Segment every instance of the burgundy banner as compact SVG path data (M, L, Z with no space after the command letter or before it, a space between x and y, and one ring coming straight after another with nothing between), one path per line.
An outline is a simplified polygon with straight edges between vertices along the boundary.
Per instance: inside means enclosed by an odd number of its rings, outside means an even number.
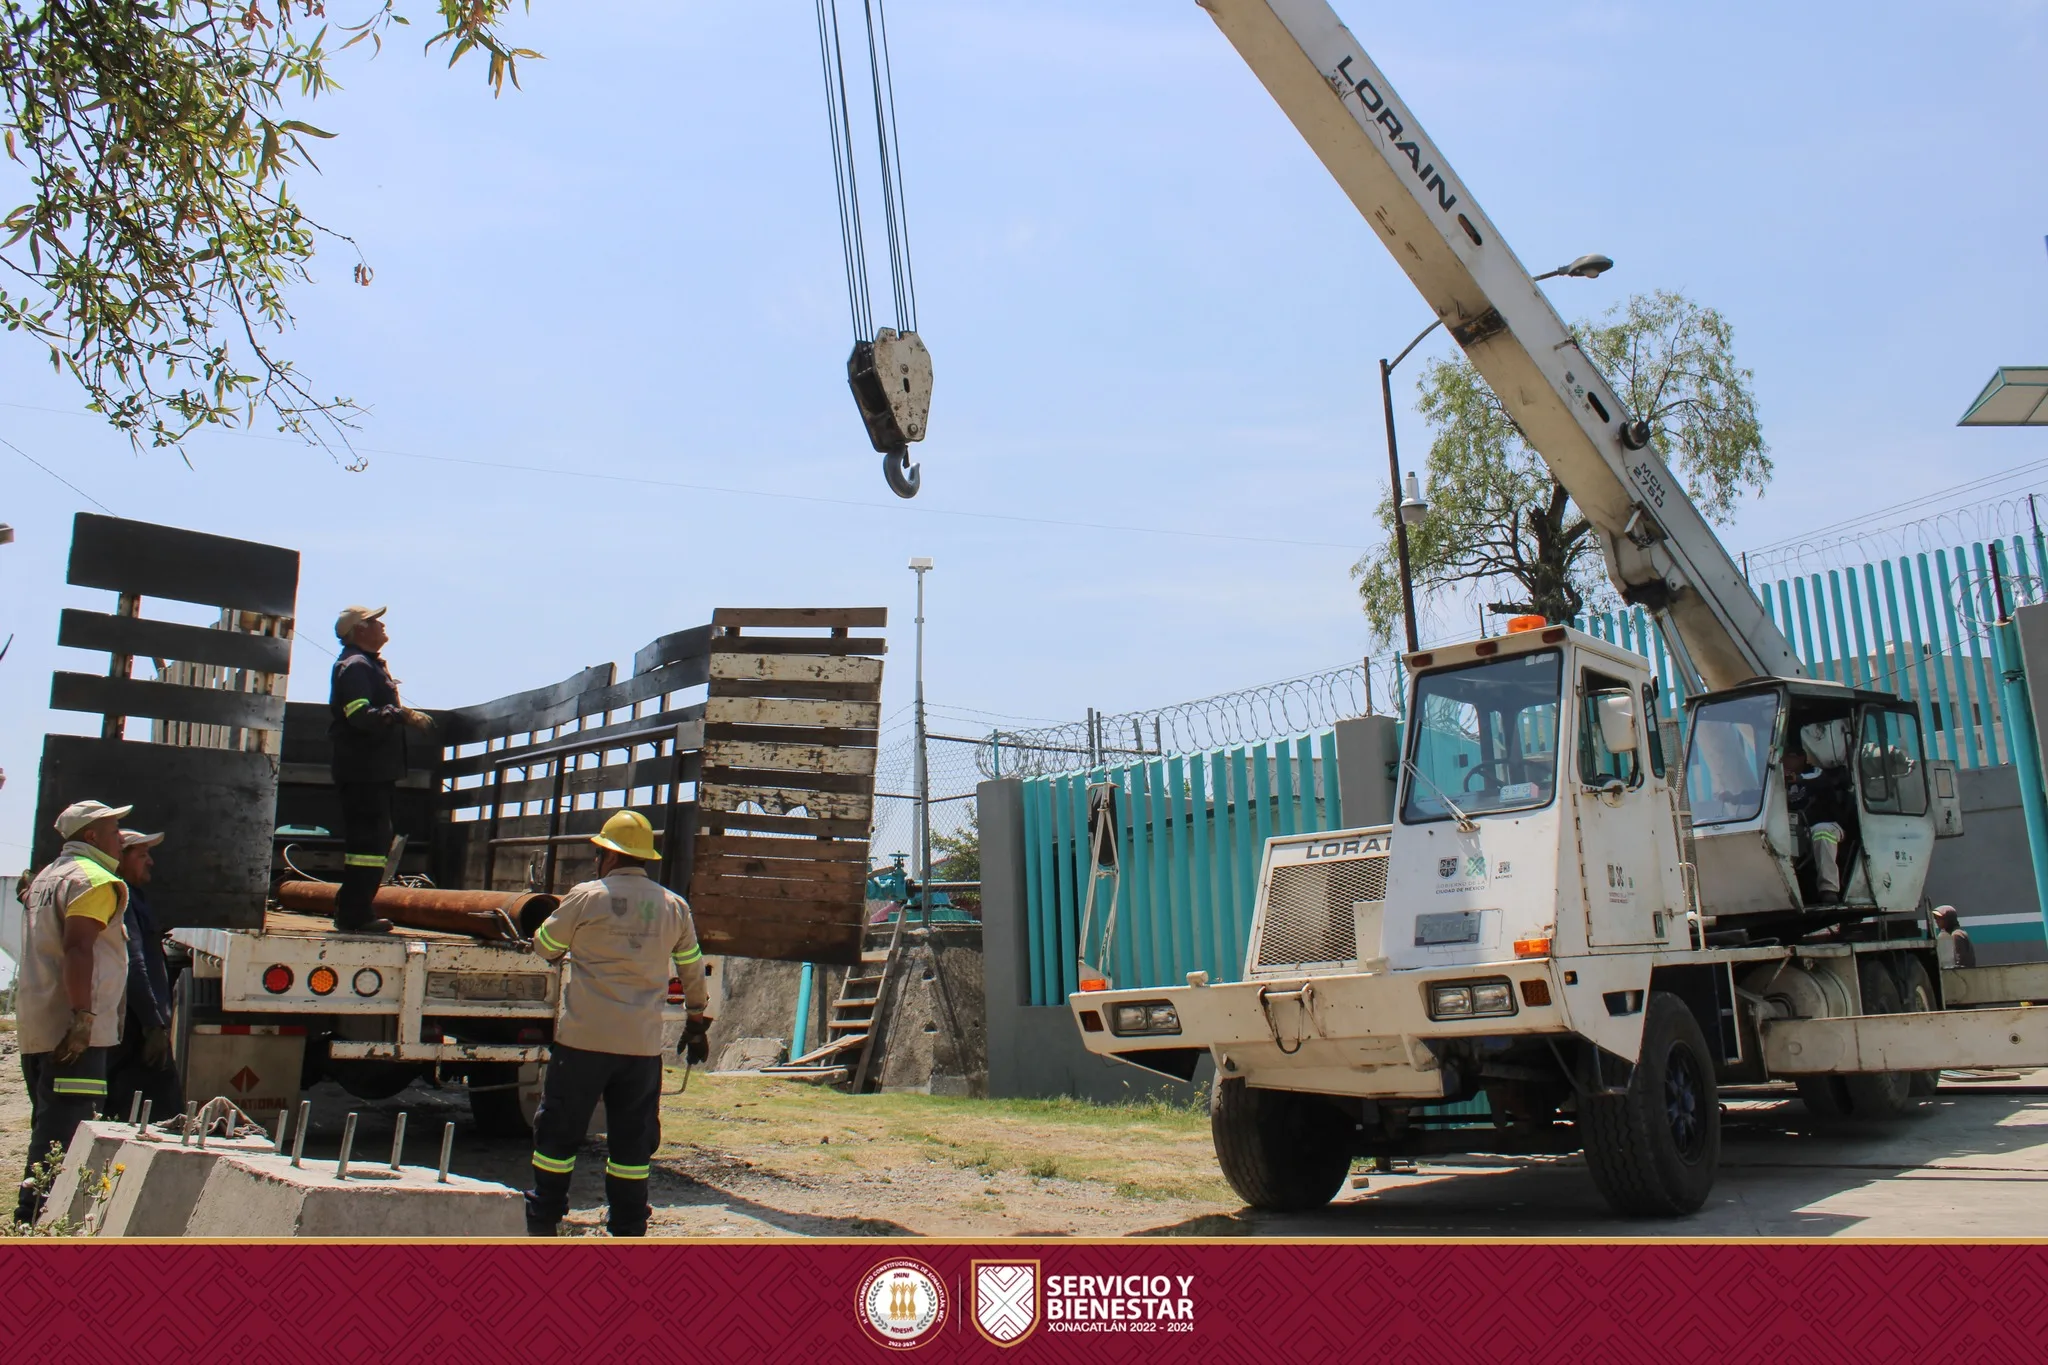
M2048 1248L2038 1244L1672 1243L1595 1244L1180 1241L953 1243L917 1241L588 1241L542 1243L158 1243L16 1242L0 1244L0 1282L8 1287L0 1359L39 1361L435 1362L439 1365L503 1365L507 1362L955 1359L1102 1360L1551 1360L1576 1362L2027 1361L2048 1352Z

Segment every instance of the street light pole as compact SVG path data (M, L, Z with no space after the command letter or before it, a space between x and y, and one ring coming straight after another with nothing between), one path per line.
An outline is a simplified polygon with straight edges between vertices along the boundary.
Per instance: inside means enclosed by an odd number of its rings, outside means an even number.
M1405 496L1398 456L1395 420L1392 410L1391 372L1443 322L1437 317L1390 361L1383 358L1379 363L1389 462L1391 496L1395 504L1395 536L1402 595L1406 646L1410 654L1419 649L1408 534L1411 512L1418 523L1427 510L1417 495ZM1588 253L1561 267L1533 277L1537 282L1560 276L1593 279L1611 269L1614 261L1603 255Z
M915 573L917 582L914 718L915 740L915 786L918 810L919 890L918 897L922 921L927 927L930 923L931 845L929 779L927 756L927 731L923 671L924 646L924 575L934 567L929 557L912 557L908 567Z
M1407 651L1412 654L1419 649L1407 527L1406 521L1401 517L1396 507L1395 532ZM1390 474L1390 495L1398 505L1401 493L1401 476L1398 457L1395 421L1391 404L1391 376L1393 364L1383 358L1379 362Z

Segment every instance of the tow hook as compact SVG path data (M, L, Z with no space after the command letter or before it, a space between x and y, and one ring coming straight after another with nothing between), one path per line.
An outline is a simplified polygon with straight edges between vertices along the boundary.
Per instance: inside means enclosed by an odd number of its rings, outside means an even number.
M1283 1037L1273 1012L1274 1002L1291 1002L1298 1007L1308 1028L1313 1029L1318 1036L1323 1036L1323 1030L1313 1011L1315 998L1313 983L1306 983L1296 990L1275 991L1268 987L1261 987L1258 999L1272 1037L1276 1045L1284 1055L1292 1055L1300 1050L1308 1035L1305 1030L1295 1034L1292 1047Z

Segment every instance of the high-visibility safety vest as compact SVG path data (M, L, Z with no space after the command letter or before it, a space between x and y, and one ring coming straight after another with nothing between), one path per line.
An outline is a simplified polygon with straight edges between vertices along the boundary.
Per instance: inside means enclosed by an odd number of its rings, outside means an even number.
M125 913L128 889L112 869L112 860L88 843L67 841L58 857L35 878L29 892L16 1018L22 1053L31 1055L53 1051L69 1029L71 1010L63 979L65 922L74 903L99 888L111 887L114 909L93 944L92 1006L95 1017L90 1046L112 1046L121 1039L128 965Z

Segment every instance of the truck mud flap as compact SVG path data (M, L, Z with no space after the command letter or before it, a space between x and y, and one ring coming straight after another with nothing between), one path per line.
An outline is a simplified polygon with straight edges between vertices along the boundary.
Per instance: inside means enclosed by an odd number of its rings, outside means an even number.
M1124 1051L1108 1054L1118 1060L1138 1066L1181 1081L1191 1081L1201 1060L1208 1055L1207 1050L1199 1048L1169 1048L1165 1049Z

